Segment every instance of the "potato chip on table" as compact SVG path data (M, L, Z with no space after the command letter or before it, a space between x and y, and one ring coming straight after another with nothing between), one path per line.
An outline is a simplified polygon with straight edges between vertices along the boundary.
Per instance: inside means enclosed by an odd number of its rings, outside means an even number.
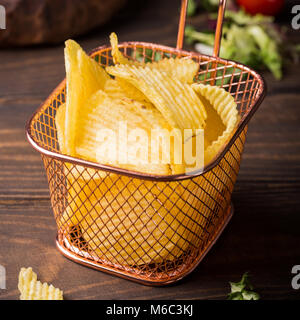
M37 274L32 271L32 268L21 268L19 276L18 288L21 294L20 300L63 300L63 292L59 289L52 286L54 285L49 285L46 283L42 283L37 280Z

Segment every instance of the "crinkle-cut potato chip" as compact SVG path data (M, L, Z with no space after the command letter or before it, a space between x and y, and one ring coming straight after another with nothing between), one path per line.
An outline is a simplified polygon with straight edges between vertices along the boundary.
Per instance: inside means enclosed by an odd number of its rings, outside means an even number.
M105 82L105 84L103 90L105 92L108 94L110 98L117 99L121 99L125 97L127 97L126 93L115 79L110 79Z
M74 156L75 147L77 136L80 136L80 128L78 127L78 123L81 117L85 112L84 107L88 98L95 92L100 89L103 89L106 81L110 78L102 67L94 60L86 55L86 54L78 44L73 40L66 41L65 54L66 75L67 91L66 95L65 136L65 145L66 151L69 155Z
M165 58L157 62L148 63L149 68L158 70L163 71L170 77L175 78L184 83L192 84L196 75L197 75L199 68L199 64L189 58Z
M127 97L135 100L140 101L144 103L146 102L150 102L146 96L139 90L137 88L127 81L121 78L116 77L116 80L117 82L124 91L125 92Z
M133 85L145 95L148 99L161 113L172 127L183 129L200 129L205 127L206 113L204 106L190 85L183 83L176 79L172 79L165 73L155 69L151 69L148 67L140 67L124 65L118 65L106 68L109 74L126 80Z
M110 103L111 96L115 97L114 103L117 103L123 116L122 121L127 121L134 118L134 121L127 126L128 129L136 129L134 123L137 117L142 125L140 128L144 130L148 133L148 159L150 164L145 166L138 164L135 166L125 164L123 168L143 172L148 172L151 174L178 174L185 172L185 166L174 162L181 154L181 148L175 149L175 141L170 140L170 162L166 163L167 158L163 158L162 154L157 154L158 150L152 147L151 142L151 134L156 131L149 132L153 129L161 134L158 138L162 150L167 150L169 138L168 133L175 135L172 129L158 110L149 102L139 102L122 96L122 92L114 94L110 91L106 93L99 91L96 95L100 96L105 94L109 95L107 103ZM101 161L95 157L97 149L97 135L89 135L89 131L86 131L87 138L95 144L95 147L89 151L89 145L84 143L84 135L79 139L78 144L77 154L90 161L97 162ZM62 153L63 151L64 143L63 139L65 130L64 123L65 103L58 108L55 119L59 144ZM88 130L92 130L94 126L98 126L99 130L107 128L103 126L102 109L90 104L89 107L93 113L88 112L87 114L96 114L96 117L101 114L101 119L90 126L86 122L84 117L80 120L87 124ZM116 166L120 166L117 162L113 162L107 154L108 158L102 163ZM160 163L150 163L151 159L159 159ZM116 112L116 110L104 107L111 113ZM117 119L116 117L115 125L112 129L117 130ZM79 176L75 172L75 168L70 175ZM131 112L131 118L127 116L127 111ZM106 83L112 83L116 80L110 80ZM80 147L80 141L82 140L83 148ZM81 174L86 174L83 169ZM95 170L89 169L93 173ZM165 132L167 134L164 139ZM113 87L115 84L109 86ZM175 155L177 151L178 156ZM110 122L113 122L112 118Z
M177 79L184 83L193 83L193 79L197 73L199 65L190 59L183 59L175 58L177 59L171 58L166 58L158 62L151 63L147 63L146 66L154 70L159 70L160 72L164 72L171 78ZM148 100L144 93L143 93L131 83L124 79L116 77L116 79L120 85L126 93L128 97L140 101L148 101Z
M238 112L236 103L234 99L230 93L219 87L201 84L193 84L192 87L199 95L200 98L207 107L208 103L216 111L223 123L224 127L222 134L220 134L220 130L221 126L219 122L217 126L215 126L218 132L219 132L219 136L205 149L205 164L209 163L213 160L226 144L229 140L233 133L240 119ZM215 120L209 125L212 127L215 125L216 117L214 117Z
M115 79L108 79L110 80L106 81L103 91L106 92L109 97L113 99L118 99L129 98L128 92L125 92L127 91L123 89L119 82ZM135 100L137 100L136 98Z
M126 98L134 100L139 102L148 107L153 106L154 109L154 107L142 93L132 85L122 79L117 78L115 79L111 79L107 81L104 88L104 92L108 94L110 98L117 99L121 99Z
M37 280L37 274L32 271L32 268L21 268L19 276L18 288L21 294L20 296L20 300L63 300L63 293L60 289L56 288L52 285L48 285L47 283L42 283Z
M103 91L108 94L109 97L113 99L122 99L126 98L135 100L145 104L152 105L143 94L139 91L133 86L122 79L116 79L118 78L114 79L111 79L106 82Z
M120 51L118 47L118 40L117 36L114 32L110 34L110 41L112 49L111 52L113 59L114 64L125 64L134 65L138 65L141 63L133 60L130 60L123 55Z
M130 60L121 53L118 48L118 39L116 33L111 33L110 38L111 43L113 60L114 64L123 64L128 65L143 66L147 65L150 69L157 69L165 72L169 76L177 79L185 83L193 83L194 79L198 72L199 68L199 64L189 58L165 58L158 61L154 61L151 63L146 63Z
M207 125L204 131L205 147L205 149L221 136L226 128L226 127L223 123L221 118L211 104L202 96L201 95L201 100L202 100L205 106L207 114Z
M144 109L142 104L136 101L124 98L119 100L110 98L104 91L99 90L86 102L85 111L80 120L81 135L78 136L75 148L77 154L82 158L91 161L114 166L130 170L145 172L151 174L170 174L170 167L168 163L163 163L155 164L151 162L150 154L150 136L151 124L147 118L147 113L150 117L151 112L155 112L156 116L152 116L152 120L157 119L156 124L168 129L168 125L159 112L152 110ZM143 130L140 135L142 141L130 141L130 134L140 129Z

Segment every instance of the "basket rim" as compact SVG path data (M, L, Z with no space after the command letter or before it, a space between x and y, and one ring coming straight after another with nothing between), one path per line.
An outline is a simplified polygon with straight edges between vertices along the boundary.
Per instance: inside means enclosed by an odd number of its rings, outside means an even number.
M187 173L172 175L158 175L139 172L102 164L70 156L46 149L36 142L31 131L31 125L35 118L44 107L49 104L61 89L65 87L66 83L66 78L55 88L44 102L39 106L26 123L26 137L33 148L43 155L62 161L94 169L123 175L144 180L159 181L176 181L189 179L203 175L217 166L226 153L249 122L266 96L267 88L266 82L263 76L247 66L241 63L231 60L224 59L203 54L197 52L178 49L168 46L145 42L131 41L129 42L123 42L118 45L119 48L140 46L150 48L152 47L156 49L167 50L175 54L182 54L185 56L197 56L215 62L220 62L226 65L231 64L235 67L246 71L260 81L261 87L258 91L253 106L245 117L240 123L229 141L215 159L203 168ZM102 50L111 49L111 45L103 45L95 48L89 52L90 57Z

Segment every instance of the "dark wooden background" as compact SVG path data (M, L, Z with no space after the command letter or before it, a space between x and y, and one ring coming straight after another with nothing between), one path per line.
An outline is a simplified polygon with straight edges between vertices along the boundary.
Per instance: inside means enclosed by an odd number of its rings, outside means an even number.
M300 76L300 65L289 64L285 67L283 80L279 82L274 80L270 74L265 74L268 85L268 95L250 124L248 138L240 172L233 196L235 215L216 244L196 270L188 277L176 285L160 288L147 287L83 267L64 258L56 249L54 241L56 230L51 208L46 180L40 157L26 141L24 128L26 120L51 91L64 77L63 45L54 47L40 47L0 51L0 263L7 268L7 290L0 290L0 299L18 299L17 278L21 267L32 266L42 281L50 282L64 290L65 299L224 299L229 291L228 281L238 281L243 273L249 271L255 286L263 299L300 299L300 292L291 288L291 268L300 262ZM77 40L87 50L107 42L110 31L116 31L121 41L131 40L150 41L175 46L180 1L168 0L134 1L105 27ZM289 37L299 42L300 31L294 31L289 27ZM290 11L286 9L286 15L282 19L289 23L291 19Z

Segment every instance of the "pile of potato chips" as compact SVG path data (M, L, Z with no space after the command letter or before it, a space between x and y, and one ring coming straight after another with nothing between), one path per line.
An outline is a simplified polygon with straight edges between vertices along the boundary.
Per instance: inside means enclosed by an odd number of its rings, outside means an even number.
M218 153L230 137L239 120L238 113L233 97L223 89L213 86L193 83L199 68L199 64L188 58L165 58L153 63L145 63L129 60L119 51L116 34L111 35L112 54L115 65L107 67L106 71L95 61L86 55L79 45L72 40L66 41L65 57L67 80L67 91L66 104L60 107L57 113L56 122L61 151L69 155L100 163L151 174L163 175L183 173L185 169L184 158L181 165L174 165L174 155L170 155L170 163L151 163L150 152L147 165L143 165L141 155L137 152L132 156L136 158L136 163L120 163L119 159L113 159L112 152L99 152L100 141L98 132L106 128L118 131L118 123L123 121L127 123L127 131L141 129L147 132L150 137L150 130L156 128L170 130L174 128L182 130L191 129L192 137L197 129L204 129L204 161L207 165ZM120 147L118 151L129 153L130 147L126 141L127 149ZM118 141L119 146L125 145L125 141ZM157 155L160 160L163 157Z
M103 68L95 61L86 55L79 45L71 40L66 41L65 56L67 89L66 103L60 106L56 115L56 125L61 152L82 159L148 174L161 175L179 174L187 171L187 164L181 155L177 154L176 143L181 143L183 148L191 140L194 147L197 142L197 129L205 133L202 146L203 166L211 162L227 143L238 123L239 119L235 101L229 93L218 87L195 83L194 80L199 70L199 64L188 58L164 58L157 62L147 63L135 61L126 57L119 51L117 36L113 33L110 38L114 65ZM120 263L135 265L173 259L182 254L193 240L187 224L185 203L191 201L184 187L174 182L166 192L153 191L154 182L144 180L137 189L136 182L125 176L120 179L116 174L112 174L94 177L91 170L82 174L77 170L68 174L68 193L71 200L61 220L61 226L69 228L75 225L79 227L83 237L100 258ZM118 136L118 158L108 149L100 148L106 130L120 131L120 123L126 123L126 130L142 130L149 138L154 128L162 133L174 130L175 136L170 148L170 155L167 161L150 162L153 156L161 160L164 155L164 147L151 150L151 143L146 148L141 141L139 153L134 147L140 142L129 140L126 134ZM123 194L124 203L114 202L114 197L120 194L123 185L128 185ZM176 134L188 129L191 134L183 140L176 140ZM120 164L120 154L128 156L134 161ZM177 155L182 161L175 161ZM169 204L165 197L170 198ZM178 191L173 194L173 188ZM200 231L195 229L193 233Z

